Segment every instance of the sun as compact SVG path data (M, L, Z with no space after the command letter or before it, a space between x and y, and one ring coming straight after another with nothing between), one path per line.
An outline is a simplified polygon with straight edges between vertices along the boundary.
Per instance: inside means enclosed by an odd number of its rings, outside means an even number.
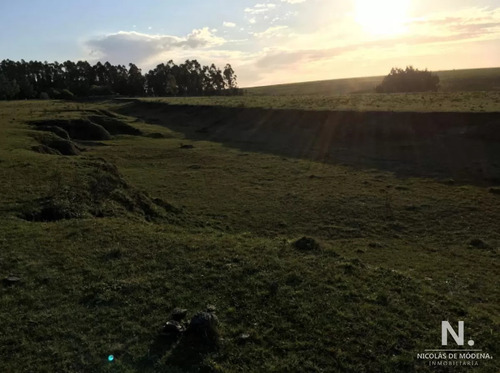
M360 24L367 33L378 35L390 35L404 33L406 30L405 24L408 17L408 12L411 0L355 0L355 21Z

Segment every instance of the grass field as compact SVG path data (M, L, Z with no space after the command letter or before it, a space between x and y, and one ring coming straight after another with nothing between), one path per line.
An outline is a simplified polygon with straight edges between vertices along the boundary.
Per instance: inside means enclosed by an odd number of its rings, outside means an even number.
M397 111L420 112L496 112L500 111L500 91L482 92L425 93L399 94L377 94L373 93L336 95L325 96L317 95L299 95L295 96L289 95L253 96L207 97L180 97L158 98L145 98L140 100L147 102L167 103L171 105L194 105L231 107L240 108L292 109L297 110L332 111L348 110L359 111Z
M275 96L290 96L313 95L326 96L343 94L362 93L373 93L376 86L382 82L384 76L341 79L307 82L258 87L245 88L245 94L250 95ZM441 71L434 72L439 76L441 91L448 92L481 91L500 91L500 68L485 68L483 69L473 69Z
M426 349L441 349L441 320L448 320L456 328L458 320L465 320L466 340L473 337L476 346L494 358L480 361L476 372L498 372L500 295L499 284L500 158L498 152L498 92L425 95L377 95L377 103L368 95L318 99L239 97L235 98L187 98L134 101L121 100L89 103L46 101L0 102L0 277L16 276L20 281L4 280L0 286L0 368L7 372L423 372L469 372L471 367L434 367L416 357ZM348 131L342 141L322 144L330 135L309 133L310 115L329 115L301 113L301 123L292 121L299 114L261 108L292 108L453 112L457 121L429 138L426 133L391 135L372 126L376 144ZM175 307L187 308L188 317L215 304L221 341L211 349L195 349L187 343L165 342L158 333ZM86 117L108 129L112 139L90 139L64 143L46 126L42 132L31 122L65 124L72 140ZM306 251L293 244L303 236L312 237L321 247ZM407 119L401 125L412 130L422 124L412 117L387 117ZM474 118L492 118L484 133ZM123 134L131 128L141 131L138 135ZM428 174L433 162L443 167ZM74 151L74 157L56 154L63 151ZM453 131L472 125L473 132ZM373 113L361 119L380 118ZM183 104L216 106L200 108Z

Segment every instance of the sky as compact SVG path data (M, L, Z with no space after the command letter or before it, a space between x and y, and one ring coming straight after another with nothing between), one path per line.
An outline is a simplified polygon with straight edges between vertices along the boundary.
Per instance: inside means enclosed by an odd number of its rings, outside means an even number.
M196 59L205 66L213 63L222 68L229 62L237 74L240 87L387 74L391 68L412 65L419 69L444 70L500 66L500 2L496 0L244 0L181 0L88 0L84 2L71 0L0 0L0 59L49 61L86 60L92 63L99 61L126 65L134 63L145 71L171 59L178 65L188 59Z

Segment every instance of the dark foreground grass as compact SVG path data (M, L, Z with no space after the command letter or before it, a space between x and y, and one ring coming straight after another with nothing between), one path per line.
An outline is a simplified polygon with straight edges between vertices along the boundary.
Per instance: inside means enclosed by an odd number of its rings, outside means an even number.
M498 333L500 306L498 258L500 203L490 188L423 178L401 178L380 169L363 169L283 156L264 151L245 152L210 141L193 141L178 132L127 116L119 119L140 129L145 136L119 135L98 144L77 143L83 150L80 156L68 157L33 152L37 132L26 121L86 117L102 109L118 111L121 104L75 104L48 102L1 103L0 135L0 276L16 275L21 282L0 285L0 365L3 371L203 372L429 372L467 371L471 368L432 367L416 358L425 349L441 348L441 320L449 320L454 327L460 319L466 322L466 339L473 338L477 347L493 356L493 360L481 360L475 372L496 372L500 344ZM218 348L193 354L185 344L167 344L158 339L158 332L174 307L187 308L189 317L210 304L216 305L222 339ZM47 197L56 195L64 212L85 204L86 214L51 222L26 220L26 211ZM300 251L292 243L302 236L312 236L321 245L319 250ZM108 186L97 201L90 192L96 173ZM117 178L112 168L101 165L116 164ZM111 363L106 360L111 353L117 358Z
M417 369L416 352L436 345L441 319L466 318L469 332L489 351L496 351L494 325L491 320L468 313L468 301L434 290L429 282L387 269L367 266L358 260L341 258L329 248L317 253L300 253L280 239L262 239L242 234L229 235L216 232L186 233L174 228L103 219L98 222L90 220L31 226L30 222L4 225L12 234L5 240L10 250L3 253L7 258L5 265L24 278L21 285L2 290L2 309L6 316L2 338L3 365L14 369L45 371L172 371L174 365L187 370L192 364L218 371L413 371ZM217 305L223 340L219 351L199 357L199 363L185 361L182 350L166 350L163 356L155 349L154 340L159 328L174 307L187 307L191 314L207 304ZM114 354L118 360L113 365L106 363L107 354ZM244 343L238 343L238 335L248 333L251 337Z

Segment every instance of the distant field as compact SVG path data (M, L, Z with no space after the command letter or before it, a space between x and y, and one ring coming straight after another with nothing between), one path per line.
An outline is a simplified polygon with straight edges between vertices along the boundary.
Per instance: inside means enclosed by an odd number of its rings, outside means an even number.
M144 98L139 100L146 102L168 103L172 105L217 106L243 108L290 109L305 110L319 110L340 111L344 110L363 111L393 111L424 112L500 112L500 91L492 91L488 92L452 92L398 94L377 94L373 93L332 95L306 95L294 96L288 95L254 96L210 97L181 97L159 98Z
M299 95L334 95L354 93L368 93L373 92L375 87L380 84L384 76L376 76L372 77L367 77L329 80L275 85L269 86L246 88L244 92L248 95L256 95L273 96L290 95L294 96ZM440 78L441 91L446 92L469 91L500 91L500 68L487 68L483 69L472 69L441 71L435 72Z

